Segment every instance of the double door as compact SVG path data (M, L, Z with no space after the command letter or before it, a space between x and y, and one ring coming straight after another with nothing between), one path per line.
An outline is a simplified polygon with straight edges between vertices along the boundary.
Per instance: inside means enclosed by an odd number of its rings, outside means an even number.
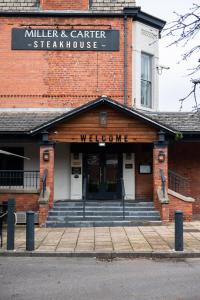
M86 186L87 194L87 200L108 200L121 199L121 184L120 179L122 176L122 155L118 153L107 153L104 151L96 153L89 153L85 154L85 169L84 176L86 177L86 181L87 187Z

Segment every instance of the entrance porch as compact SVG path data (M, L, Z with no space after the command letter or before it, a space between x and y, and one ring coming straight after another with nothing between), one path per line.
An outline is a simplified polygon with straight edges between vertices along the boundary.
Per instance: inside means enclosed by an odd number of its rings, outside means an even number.
M16 198L17 202L17 210L25 211L31 209L39 212L39 225L45 225L50 211L57 201L82 201L83 211L83 217L85 217L85 205L87 201L107 201L111 200L123 203L123 217L125 217L124 208L129 201L152 203L155 209L159 211L163 222L168 222L172 217L174 209L179 208L186 212L186 218L190 220L192 213L192 200L185 195L180 195L180 191L174 184L174 192L167 187L174 181L168 179L168 145L174 138L175 132L169 128L135 111L107 98L102 98L61 115L31 130L26 136L22 135L21 140L13 138L13 142L6 143L6 139L0 145L2 149L9 150L5 147L11 147L10 152L31 158L29 160L17 158L11 163L10 157L1 159L0 182L0 200L5 200L9 197ZM175 178L175 182L183 181L179 175L171 172Z

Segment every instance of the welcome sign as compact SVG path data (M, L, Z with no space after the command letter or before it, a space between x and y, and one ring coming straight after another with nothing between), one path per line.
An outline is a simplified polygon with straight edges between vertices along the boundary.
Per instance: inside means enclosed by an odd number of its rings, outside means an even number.
M64 51L68 50L73 51L119 51L119 30L85 30L73 29L69 30L61 29L26 29L12 28L12 50L55 50Z

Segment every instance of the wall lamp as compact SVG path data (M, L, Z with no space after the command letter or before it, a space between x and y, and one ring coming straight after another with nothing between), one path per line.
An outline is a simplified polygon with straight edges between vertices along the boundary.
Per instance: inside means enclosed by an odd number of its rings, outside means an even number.
M165 162L165 157L166 159L165 154L163 151L159 151L158 157L158 161L161 163Z
M49 150L44 150L43 155L43 160L47 162L49 161L50 157L50 155Z

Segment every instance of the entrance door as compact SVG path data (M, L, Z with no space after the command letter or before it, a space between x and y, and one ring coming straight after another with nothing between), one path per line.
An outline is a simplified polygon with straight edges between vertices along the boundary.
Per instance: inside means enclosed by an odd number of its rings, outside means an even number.
M96 200L108 200L108 199L112 200L121 198L121 190L120 179L122 175L122 158L120 154L114 153L109 153L101 152L99 153L92 153L86 154L85 160L86 164L86 170L85 175L87 179L87 199Z

